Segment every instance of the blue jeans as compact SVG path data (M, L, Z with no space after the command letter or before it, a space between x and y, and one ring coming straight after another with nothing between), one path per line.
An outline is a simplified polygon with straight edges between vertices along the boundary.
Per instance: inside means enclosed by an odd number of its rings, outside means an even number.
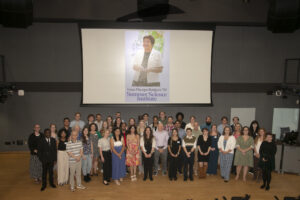
M89 175L92 167L92 159L91 155L92 156L91 154L88 154L83 156L87 159L84 160L82 157L82 171L84 176L86 176L88 173Z

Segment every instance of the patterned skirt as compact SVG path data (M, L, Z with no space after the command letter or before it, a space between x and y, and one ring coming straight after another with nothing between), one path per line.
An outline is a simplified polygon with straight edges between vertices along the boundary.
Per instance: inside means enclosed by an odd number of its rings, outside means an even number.
M30 174L31 178L37 179L41 179L42 177L42 164L39 159L37 155L31 155L30 158Z
M132 144L127 145L130 147L127 149L126 156L126 165L129 166L136 166L140 165L140 155L139 148L137 144L132 143Z

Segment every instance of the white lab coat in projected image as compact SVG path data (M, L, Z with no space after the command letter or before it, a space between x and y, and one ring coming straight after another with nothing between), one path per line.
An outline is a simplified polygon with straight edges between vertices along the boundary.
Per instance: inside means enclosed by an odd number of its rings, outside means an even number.
M148 60L148 64L147 67L148 69L154 67L162 67L162 62L161 53L158 51L154 49L152 49ZM144 54L144 49L137 52L134 58L133 67L134 65L141 66L143 60ZM147 74L147 82L150 83L160 82L159 78L159 74L161 73L156 73L150 72L148 73ZM136 81L140 80L139 79L140 72L136 71L135 72L133 80Z

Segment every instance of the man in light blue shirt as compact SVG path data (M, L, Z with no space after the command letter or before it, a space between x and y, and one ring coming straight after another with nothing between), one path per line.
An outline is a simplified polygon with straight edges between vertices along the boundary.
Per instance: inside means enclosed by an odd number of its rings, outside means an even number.
M72 122L71 120L70 127L73 129L74 126L77 125L81 128L80 129L81 132L85 125L85 122L80 119L81 118L81 114L78 112L75 113L75 118Z
M230 124L229 126L228 122L228 118L225 116L224 115L221 119L222 124L221 122L221 124L217 126L217 130L219 134L222 134L224 129L226 126L230 127L231 130Z

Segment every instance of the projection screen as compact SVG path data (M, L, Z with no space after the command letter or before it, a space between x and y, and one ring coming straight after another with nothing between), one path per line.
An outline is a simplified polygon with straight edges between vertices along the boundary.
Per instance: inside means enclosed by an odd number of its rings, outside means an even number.
M213 30L188 30L132 29L81 28L82 57L83 69L83 85L82 104L168 104L172 105L181 104L211 104L211 73Z

